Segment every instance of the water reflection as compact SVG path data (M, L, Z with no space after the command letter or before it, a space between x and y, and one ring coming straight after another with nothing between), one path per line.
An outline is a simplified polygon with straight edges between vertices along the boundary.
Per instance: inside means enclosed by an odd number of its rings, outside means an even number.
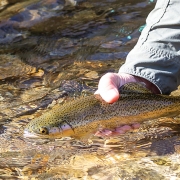
M5 0L0 2L0 124L0 177L4 179L15 179L19 178L26 179L120 179L169 179L175 177L179 178L179 153L180 149L179 138L179 117L160 119L154 122L147 122L136 132L130 132L123 136L108 139L94 138L87 143L76 141L72 139L24 139L21 135L23 127L32 119L40 115L57 104L65 102L84 95L92 94L95 90L97 86L98 80L103 74L109 71L116 72L122 64L127 54L136 42L142 28L145 23L145 18L153 7L155 3L143 0L122 0L96 1L92 0L88 1L80 0L75 1L71 0L33 0L27 1ZM179 96L179 91L174 94Z

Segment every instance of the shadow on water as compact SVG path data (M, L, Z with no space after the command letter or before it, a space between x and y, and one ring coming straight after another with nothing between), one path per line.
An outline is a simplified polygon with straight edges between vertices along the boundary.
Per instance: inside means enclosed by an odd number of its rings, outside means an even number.
M25 125L32 119L40 115L57 104L66 102L78 97L94 93L97 87L99 78L106 72L117 72L120 66L123 64L127 54L135 44L145 23L145 19L147 15L154 6L156 2L141 0L124 0L120 1L114 0L104 1L64 0L35 0L27 1L5 0L0 2L0 124L0 178L5 179L115 179L169 179L175 177L179 178L179 153L180 149L179 138L179 117L159 119L153 122L150 121L143 124L139 130L133 132L129 132L122 136L106 139L95 137L88 144L68 138L60 139L27 139L23 138L21 133ZM174 95L179 95L179 91Z

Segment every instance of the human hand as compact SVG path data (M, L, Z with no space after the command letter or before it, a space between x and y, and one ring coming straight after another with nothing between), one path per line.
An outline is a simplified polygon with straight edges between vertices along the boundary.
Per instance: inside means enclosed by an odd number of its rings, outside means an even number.
M118 89L122 86L127 83L134 82L143 82L147 88L151 90L154 93L160 93L157 87L153 84L147 80L139 77L134 76L129 74L123 73L108 73L101 77L101 78L99 82L98 89L95 93L96 94L100 94L101 96L106 102L111 103L115 102L116 101L120 98L120 95ZM140 126L140 124L136 123L138 124L126 125L115 128L113 131L111 130L106 129L99 131L95 133L95 136L111 136L116 135L123 134L128 131L135 130L133 129L138 129Z

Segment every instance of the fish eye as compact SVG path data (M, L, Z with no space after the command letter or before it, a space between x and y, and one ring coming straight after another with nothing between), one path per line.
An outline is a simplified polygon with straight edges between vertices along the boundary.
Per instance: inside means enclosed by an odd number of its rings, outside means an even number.
M40 127L39 129L39 133L42 134L48 134L48 129L44 127Z

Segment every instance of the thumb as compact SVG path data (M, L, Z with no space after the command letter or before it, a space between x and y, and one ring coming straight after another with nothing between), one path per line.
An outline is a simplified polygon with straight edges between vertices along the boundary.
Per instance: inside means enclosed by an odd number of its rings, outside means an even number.
M99 82L98 89L95 93L96 94L100 94L101 96L106 102L111 103L112 103L118 100L119 98L119 94L118 89L120 86L120 77L115 73L108 73L101 77L101 78Z
M95 93L96 94L100 94L101 96L106 102L111 103L112 103L118 100L120 96L119 93L118 89L123 85L129 82L137 82L137 79L133 76L129 74L123 73L108 73L101 77L101 78L99 82L98 89Z

